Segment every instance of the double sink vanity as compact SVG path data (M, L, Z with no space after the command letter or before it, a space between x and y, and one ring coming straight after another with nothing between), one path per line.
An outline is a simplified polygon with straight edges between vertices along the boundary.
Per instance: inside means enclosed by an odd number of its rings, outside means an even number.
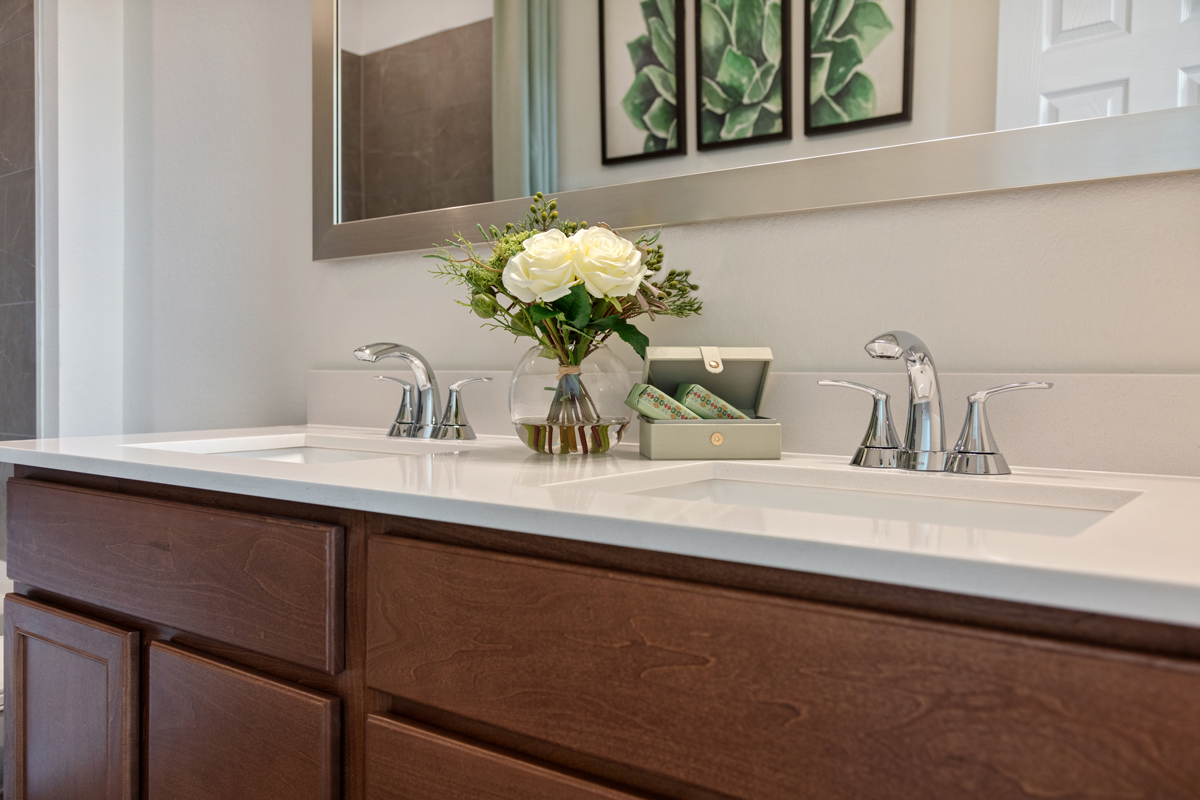
M511 436L442 440L386 436L383 430L312 426L5 443L0 458L19 466L8 486L8 571L18 590L6 599L6 797L527 798L1200 797L1200 548L1198 479L1018 468L1008 475L981 477L853 467L842 457L785 454L779 461L648 461L624 444L602 458L533 455Z

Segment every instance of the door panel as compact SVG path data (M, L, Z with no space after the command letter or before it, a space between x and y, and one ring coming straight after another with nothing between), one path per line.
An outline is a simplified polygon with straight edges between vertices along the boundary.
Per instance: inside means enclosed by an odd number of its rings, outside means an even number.
M139 700L138 633L103 623L10 593L5 599L5 742L5 797L21 800L60 800L64 798L99 798L121 800L137 797L139 741L137 708Z

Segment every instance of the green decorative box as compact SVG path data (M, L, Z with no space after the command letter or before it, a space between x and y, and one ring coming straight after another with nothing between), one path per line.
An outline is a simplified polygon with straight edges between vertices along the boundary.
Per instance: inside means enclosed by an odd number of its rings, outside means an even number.
M781 455L781 423L758 415L773 358L771 348L665 347L649 347L645 359L642 381L674 396L679 385L691 383L700 385L750 417L744 420L653 420L639 415L639 443L642 456L656 460L780 459Z

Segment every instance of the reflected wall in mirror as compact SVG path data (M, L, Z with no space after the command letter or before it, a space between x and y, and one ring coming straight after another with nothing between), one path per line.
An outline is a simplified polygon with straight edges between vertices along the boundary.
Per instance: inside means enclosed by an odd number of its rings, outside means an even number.
M344 222L528 196L536 191L568 191L1014 128L1200 104L1200 3L1195 0L924 0L912 21L911 120L715 150L698 148L704 99L698 94L696 24L681 25L679 82L693 101L675 156L605 162L602 108L600 0L438 0L339 0L340 96L339 212L335 218ZM871 0L794 0L787 31L794 50L788 70L790 106L804 115L810 69L804 57L805 24L827 5L835 40L854 10L879 5ZM685 0L672 4L679 7L688 21L718 14L733 27L736 9L756 3L765 11L779 0ZM850 67L845 84L867 69Z

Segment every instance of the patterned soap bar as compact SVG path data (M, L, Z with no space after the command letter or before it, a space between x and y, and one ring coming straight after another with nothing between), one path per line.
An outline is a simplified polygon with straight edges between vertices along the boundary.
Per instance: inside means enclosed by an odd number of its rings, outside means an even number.
M647 384L640 383L634 385L625 403L643 416L651 419L668 420L699 419L698 415L689 410L661 391Z
M699 385L695 384L681 384L677 390L676 398L683 406L703 419L749 419L749 417Z

